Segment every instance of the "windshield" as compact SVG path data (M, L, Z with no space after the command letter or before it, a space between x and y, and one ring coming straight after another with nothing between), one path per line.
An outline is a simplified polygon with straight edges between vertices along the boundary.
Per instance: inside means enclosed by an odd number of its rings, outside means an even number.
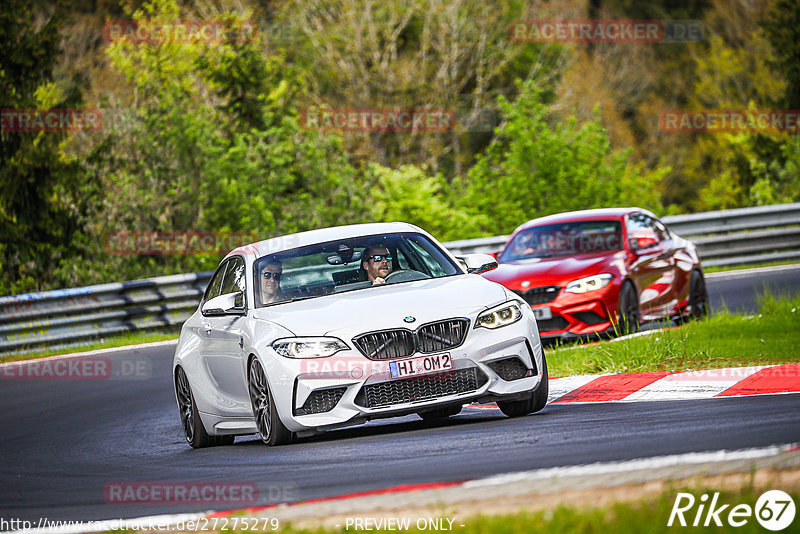
M355 290L366 290L381 285L463 274L462 270L428 238L418 233L397 233L361 237L316 244L269 255L258 259L254 266L256 308Z
M559 256L568 256L581 254L618 251L622 249L621 228L620 220L597 220L595 221L580 221L538 226L520 231L506 247L499 260L505 262L529 258Z

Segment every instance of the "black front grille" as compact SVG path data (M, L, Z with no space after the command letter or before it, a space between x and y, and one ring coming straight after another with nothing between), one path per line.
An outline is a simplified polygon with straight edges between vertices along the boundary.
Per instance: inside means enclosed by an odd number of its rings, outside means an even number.
M557 296L561 286L543 286L532 288L526 291L514 290L514 292L522 297L529 305L537 305L552 302Z
M356 397L356 403L369 408L383 407L463 393L477 390L489 380L486 374L474 367L441 373L364 385Z
M470 320L463 318L457 318L440 321L423 325L415 332L405 329L393 329L363 334L353 339L354 343L361 353L368 358L375 360L384 360L401 358L410 356L417 352L428 353L440 352L460 346L464 341L469 330Z
M529 371L523 362L518 357L511 357L489 362L487 365L502 379L506 381L511 381L523 378L528 376Z
M365 334L355 338L353 340L359 351L368 358L375 360L383 360L407 357L413 355L415 351L415 346L414 333L405 329L397 329L376 332Z
M296 410L296 415L303 415L321 413L327 412L333 409L342 397L347 388L345 387L332 388L322 389L313 391L306 400L302 407Z
M540 332L544 332L558 330L562 330L570 326L567 320L560 316L554 316L553 318L545 320L537 320L537 325Z
M466 336L470 323L468 319L452 319L429 324L421 326L416 333L417 347L418 352L429 353L438 352L456 347L462 344Z

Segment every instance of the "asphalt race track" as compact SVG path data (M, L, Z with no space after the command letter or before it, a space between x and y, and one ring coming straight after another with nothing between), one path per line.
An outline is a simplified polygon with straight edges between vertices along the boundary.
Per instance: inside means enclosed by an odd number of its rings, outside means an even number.
M111 519L226 508L193 505L107 504L103 490L110 484L136 481L254 483L259 487L259 504L304 500L411 483L466 480L506 472L712 450L734 449L800 442L800 394L683 401L550 405L538 415L508 420L497 410L467 408L455 419L432 425L412 416L332 432L280 448L266 448L256 436L239 437L233 446L192 451L183 440L172 390L170 368L173 346L113 352L107 356L115 361L144 362L132 376L80 381L0 380L0 473L0 518L28 520ZM724 300L732 310L754 311L756 293L766 284L775 293L800 294L800 268L740 277L710 278L708 284L713 306Z

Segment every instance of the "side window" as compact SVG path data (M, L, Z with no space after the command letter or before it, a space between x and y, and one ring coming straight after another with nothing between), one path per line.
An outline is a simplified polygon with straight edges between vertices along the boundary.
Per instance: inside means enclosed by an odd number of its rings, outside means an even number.
M431 255L429 251L423 248L420 244L410 238L408 242L416 254L424 263L431 275L436 277L443 276L447 274L442 267Z
M659 241L665 241L671 238L671 234L665 225L660 221L654 218L653 221L657 236L659 239Z
M664 235L659 231L657 231L654 219L642 213L636 213L629 216L627 224L627 233L630 246L634 248L646 248L654 246L659 242L664 240Z
M215 273L212 277L207 288L203 301L207 301L222 294L221 291L223 280L226 269L230 262L230 260L220 265Z
M223 278L220 291L221 295L238 292L244 293L245 289L245 267L243 259L237 256L229 260L227 269ZM243 298L236 301L236 306L244 306Z

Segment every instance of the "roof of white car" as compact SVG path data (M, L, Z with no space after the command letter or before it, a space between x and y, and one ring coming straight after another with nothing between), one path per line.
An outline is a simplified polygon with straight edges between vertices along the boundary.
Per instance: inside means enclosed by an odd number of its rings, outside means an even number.
M252 255L259 257L299 247L341 239L345 239L363 236L379 235L402 232L424 232L419 228L408 223L397 222L375 223L359 224L325 228L307 231L273 238L238 247L225 256L234 255Z

